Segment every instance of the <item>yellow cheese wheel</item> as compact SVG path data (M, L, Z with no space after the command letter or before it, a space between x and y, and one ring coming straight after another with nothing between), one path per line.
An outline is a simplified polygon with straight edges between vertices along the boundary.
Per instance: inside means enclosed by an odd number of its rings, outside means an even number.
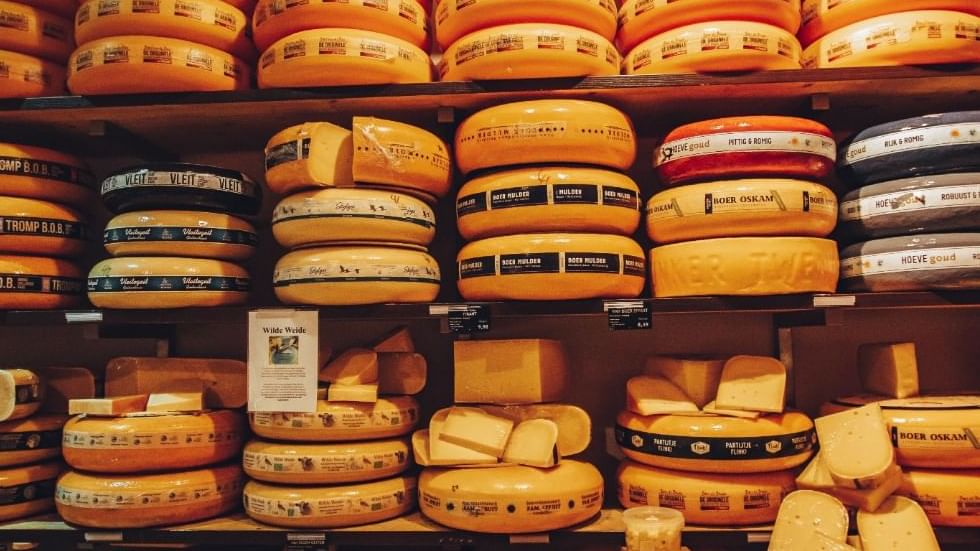
M64 66L35 57L5 50L0 50L0 98L20 98L65 95L65 88L66 71Z
M79 214L67 207L53 203L32 199L0 196L0 253L31 254L50 256L78 256L84 252L86 247L87 227L81 220Z
M73 94L88 95L186 92L226 91L247 89L250 85L250 70L247 64L230 54L212 47L183 40L151 36L121 35L94 40L80 45L69 59L68 87Z
M463 36L478 30L502 25L527 22L560 24L589 30L611 41L615 38L617 26L617 7L614 0L540 0L528 2L515 2L511 0L445 0L438 3L435 14L436 38L443 50Z
M417 486L416 477L403 476L384 480L351 485L294 487L270 485L251 480L244 488L245 512L255 520L272 525L301 528L335 528L367 524L389 519L408 513L416 507Z
M317 401L317 413L249 413L252 431L260 437L277 440L317 442L336 442L368 440L397 437L410 433L416 426L420 416L418 403L410 396L390 396L373 403L339 402Z
M0 423L0 467L6 467L38 462L51 458L59 457L61 453L62 428L68 419L66 415L54 414L39 414L28 418L8 421Z
M466 531L496 533L523 533L552 531L568 527L588 520L600 512L603 503L604 483L601 473L591 464L573 460L563 460L558 466L547 469L523 466L509 466L490 469L460 469L426 468L419 478L419 506L425 516L448 527Z
M62 467L58 461L19 467L11 469L0 470L0 492L5 497L0 505L0 521L6 521L30 516L49 511L54 508L53 498L56 490L55 484Z
M485 109L474 114L460 124L455 135L455 150L458 167L464 174L480 169L512 165L543 163L570 163L599 165L625 171L631 167L636 157L636 137L631 121L624 113L613 107L602 103L578 100L534 100L505 104Z
M790 411L782 414L765 415L755 419L730 417L682 414L643 416L624 410L617 417L615 432L616 441L627 457L640 463L662 468L705 473L757 473L789 469L805 463L815 451L816 434L812 420L803 413Z
M264 52L259 60L258 83L260 88L308 87L431 82L432 78L431 59L422 49L401 39L376 32L344 28L324 28L298 32L277 41Z
M444 81L456 81L599 76L619 75L621 61L620 54L609 40L594 32L581 28L550 23L522 23L492 27L470 33L452 43L445 51L439 65L440 78Z
M244 482L240 465L230 464L214 468L153 474L87 474L77 471L68 471L57 482L55 501L58 513L65 521L85 527L111 529L152 527L187 523L221 515L237 508L241 502L241 493Z
M12 369L0 369L0 421L23 419L32 415L38 411L43 400L45 388L44 383L32 370L14 368Z
M84 282L82 272L73 264L63 260L43 257L0 255L0 310L70 308L79 304L84 290Z
M46 11L24 4L0 0L0 11L3 23L0 27L0 49L7 50L38 57L62 64L67 60L74 46L72 24L70 20Z
M904 480L897 493L917 501L925 512L933 526L969 527L974 528L980 527L980 490L976 487L980 477L980 469L941 470L909 469L904 472Z
M625 57L623 65L625 74L653 74L750 71L796 69L800 68L801 47L794 35L786 30L768 24L745 21L726 20L692 24L670 30L655 36L639 44Z
M974 0L905 0L898 2L887 0L803 0L802 7L803 24L798 34L800 41L807 45L829 33L848 25L879 16L906 11L925 10L949 10L969 13L980 16L980 5Z
M836 242L826 239L803 237L741 237L711 239L671 244L652 249L650 254L654 296L661 297L728 295L761 296L817 292L828 293L835 292L839 275L839 261Z
M282 443L254 440L246 444L243 455L244 472L252 478L268 482L286 484L331 484L360 482L390 477L400 474L412 466L411 446L406 439L382 440L328 444Z
M125 473L188 469L222 462L237 455L243 443L245 429L244 418L233 409L189 414L163 414L141 413L116 417L76 416L64 426L62 449L65 461L74 468L86 471L105 473Z
M645 261L642 249L632 238L603 234L543 233L539 234L522 234L490 238L472 242L463 247L457 257L459 291L465 300L479 301L506 300L569 300L595 298L633 298L639 296L644 287Z
M70 19L74 17L78 6L80 2L76 0L21 0L17 3L35 7L41 10L55 14L64 18Z
M977 38L980 31L980 17L967 13L943 10L921 10L902 12L874 17L848 25L830 33L810 44L803 53L801 60L803 67L808 69L875 66L943 64L954 63L980 63L980 42Z
M278 299L287 304L330 305L349 305L430 302L438 295L441 277L437 261L421 248L358 244L296 250L282 257L277 264L273 276L274 291Z
M564 231L610 233L631 236L639 226L639 188L630 177L616 172L595 168L546 166L519 168L495 172L472 179L459 189L456 205L459 232L467 240L517 233Z
M259 243L255 228L244 220L226 214L198 211L162 211L138 211L118 215L108 222L102 238L107 251L114 256L124 256L155 255L196 257L231 260L243 260L252 256Z
M249 274L239 265L219 260L178 257L123 257L104 260L95 265L89 273L88 284L88 297L94 306L101 308L136 309L160 309L217 306L241 304L247 300L250 283Z
M833 191L822 185L801 180L768 178L718 181L670 188L653 196L646 205L646 216L648 235L654 242L665 243L723 237L764 236L802 236L825 237L832 232L837 222L838 208L837 198Z
M74 156L44 148L6 143L0 143L0 195L40 199L65 204L76 207L86 207L96 195L93 189L96 180L84 162Z

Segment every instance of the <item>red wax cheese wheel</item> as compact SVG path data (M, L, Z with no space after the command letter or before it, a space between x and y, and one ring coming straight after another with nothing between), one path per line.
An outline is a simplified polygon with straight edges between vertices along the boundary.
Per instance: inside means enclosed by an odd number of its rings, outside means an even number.
M6 253L54 256L77 256L85 251L87 229L76 212L65 206L33 199L0 196L0 253Z
M0 255L0 310L33 309L52 309L73 307L79 305L84 289L84 282L82 274L78 267L67 261L43 257Z
M10 51L0 50L0 67L7 69L0 72L0 98L17 98L64 95L65 91L65 67L39 58Z
M33 198L62 203L77 207L83 207L89 204L96 195L93 189L94 177L82 161L76 157L48 149L22 145L0 143L0 195Z
M969 13L980 16L980 3L975 0L902 0L898 2L891 0L802 0L802 17L803 23L798 34L800 41L807 45L829 33L851 24L878 16L906 11L921 10L948 10Z

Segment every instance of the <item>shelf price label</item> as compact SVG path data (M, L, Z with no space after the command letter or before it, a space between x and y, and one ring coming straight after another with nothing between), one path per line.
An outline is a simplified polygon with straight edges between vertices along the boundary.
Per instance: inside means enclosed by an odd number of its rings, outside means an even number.
M613 331L630 330L647 330L652 328L652 313L649 301L639 300L628 300L624 301L604 301L603 306L608 318L608 328Z
M318 312L314 310L278 309L249 311L248 339L248 412L312 413L316 411L317 385L319 367L319 347Z
M484 304L462 304L458 305L450 305L448 311L448 323L450 331L457 334L470 334L490 331L491 325L491 318L489 306Z
M326 534L322 532L318 533L313 532L309 533L287 533L287 542L283 551L327 551L328 548L327 543Z

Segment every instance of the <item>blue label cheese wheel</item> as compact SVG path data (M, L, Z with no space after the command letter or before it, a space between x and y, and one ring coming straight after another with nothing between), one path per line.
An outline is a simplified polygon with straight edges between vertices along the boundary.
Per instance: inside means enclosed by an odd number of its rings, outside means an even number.
M616 172L600 169L570 166L547 166L520 168L495 172L472 179L459 189L456 201L458 228L463 238L469 240L518 233L565 231L609 233L631 236L639 226L640 191L635 182L627 176Z
M86 247L87 227L81 220L78 213L67 207L39 200L0 196L0 253L31 254L74 257L83 253Z
M887 0L802 0L802 15L803 23L798 35L803 44L807 45L829 33L851 24L879 16L906 11L927 10L948 10L969 13L980 17L980 5L974 0L904 0L900 3Z
M62 468L59 462L50 462L40 464L0 470L0 492L5 497L0 504L0 522L27 517L49 511L54 508L53 498L56 490L56 482Z
M67 261L44 257L0 255L0 310L35 309L49 309L70 308L79 304L84 290L84 282L82 273L77 266Z
M91 189L95 184L94 177L84 162L74 156L44 148L16 144L0 143L0 195L40 199L80 207L86 207L96 195Z
M231 260L243 260L252 256L259 243L255 228L244 220L225 214L205 212L175 210L171 211L139 211L118 215L109 221L103 235L103 241L107 251L114 256L181 256Z
M967 527L972 528L980 527L980 517L977 513L980 508L980 493L975 485L980 478L980 469L937 470L917 469L905 470L903 482L897 493L915 500L922 508L933 526Z
M392 396L373 402L331 402L323 400L318 401L316 413L277 413L257 412L249 414L251 429L258 436L273 440L309 442L337 442L371 440L398 437L411 433L418 424L420 417L419 404L410 396Z
M0 98L20 98L65 95L65 88L66 71L64 66L39 58L10 51L0 50Z
M68 419L66 415L50 414L39 414L27 418L4 422L0 423L0 468L39 462L51 458L59 457L61 453L62 429Z
M226 261L184 257L123 257L104 260L95 265L89 273L87 289L89 299L95 307L115 309L161 309L221 306L243 304L247 299L250 286L249 274L241 267Z
M980 233L937 233L878 239L852 245L841 251L841 285L843 290L859 291L971 290L980 288Z
M361 442L351 442L330 444L282 443L253 440L244 447L243 462L245 473L252 478L266 482L301 485L351 483L387 478L400 474L412 466L411 446L405 438Z
M212 166L181 163L160 163L136 166L120 170L105 178L101 185L101 196L107 208L116 213L150 209L176 209L199 210L203 209L238 214L256 214L261 206L261 188L244 173Z
M74 44L71 20L28 5L2 0L0 4L0 12L4 21L0 28L0 49L43 58L61 64L65 63L72 51Z

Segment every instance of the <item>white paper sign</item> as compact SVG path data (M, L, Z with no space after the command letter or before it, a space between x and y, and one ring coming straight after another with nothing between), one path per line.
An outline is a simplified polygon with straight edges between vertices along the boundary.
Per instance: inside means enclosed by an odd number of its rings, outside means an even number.
M319 357L318 311L313 310L298 310L279 309L275 310L257 310L249 312L248 345L248 412L277 412L312 413L316 411L316 403Z

